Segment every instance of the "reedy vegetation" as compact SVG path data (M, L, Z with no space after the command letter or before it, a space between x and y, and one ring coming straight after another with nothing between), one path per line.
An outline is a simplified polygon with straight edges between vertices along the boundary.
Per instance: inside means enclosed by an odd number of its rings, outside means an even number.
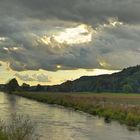
M30 117L25 116L27 117L24 116L13 114L10 122L6 125L7 124L3 121L0 122L0 140L37 140L40 138L34 134L35 128L35 127L29 118Z

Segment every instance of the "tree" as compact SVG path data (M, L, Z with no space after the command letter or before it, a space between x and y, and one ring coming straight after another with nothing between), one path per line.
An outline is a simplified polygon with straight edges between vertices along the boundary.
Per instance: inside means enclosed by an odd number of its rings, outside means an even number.
M43 91L44 90L43 85L42 87L39 83L36 87L36 91Z
M29 84L23 83L21 87L23 90L29 90L30 86Z
M15 78L11 80L6 84L6 91L9 93L11 93L17 90L18 88L19 90L19 85L16 79Z
M133 91L132 86L129 84L125 84L123 87L123 92L129 93Z

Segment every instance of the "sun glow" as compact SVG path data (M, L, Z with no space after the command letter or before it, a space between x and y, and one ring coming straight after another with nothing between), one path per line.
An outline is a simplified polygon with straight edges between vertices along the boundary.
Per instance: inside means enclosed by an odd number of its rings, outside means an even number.
M55 66L59 69L63 66L60 65Z
M92 41L92 36L95 31L94 31L92 27L84 24L80 24L82 25L79 25L75 27L71 28L67 28L62 31L59 32L51 35L52 36L44 36L40 39L44 44L52 46L55 46L59 44L71 45L78 44L88 43Z
M69 28L64 30L66 31L59 33L61 34L55 35L54 36L55 40L60 43L75 44L86 43L91 41L92 39L92 32L90 28L86 25L82 24L83 25L80 25L74 28Z

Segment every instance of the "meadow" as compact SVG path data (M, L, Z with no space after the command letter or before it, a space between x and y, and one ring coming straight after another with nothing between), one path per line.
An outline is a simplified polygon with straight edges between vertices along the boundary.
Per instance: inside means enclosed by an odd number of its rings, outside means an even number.
M126 124L126 125L140 130L140 95L138 94L109 93L55 93L35 92L17 92L14 94L21 96L31 99L50 104L54 104L61 105L67 107L73 108L73 109L82 111L90 114L99 116L100 117L104 117L105 122L110 122L113 120L117 121L122 124Z

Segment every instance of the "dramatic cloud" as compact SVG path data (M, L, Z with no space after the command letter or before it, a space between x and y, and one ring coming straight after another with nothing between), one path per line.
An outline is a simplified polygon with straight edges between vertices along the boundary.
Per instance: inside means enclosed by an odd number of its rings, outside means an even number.
M105 19L109 17L117 17L122 21L132 23L139 23L140 19L140 15L139 14L140 10L139 5L140 7L140 1L138 0L104 0L70 0L72 1L66 0L39 0L41 1L35 0L20 0L21 3L24 8L25 6L27 10L28 9L29 14L28 15L35 18L41 18L39 19L50 18L55 18L63 20L79 21L81 22L93 24L97 24L101 22L104 22Z
M33 70L37 70L42 69L51 71L77 69L81 68L86 69L102 68L107 69L121 69L125 67L139 64L140 56L140 0L0 0L0 61L7 62L12 70L18 71ZM40 81L47 76L40 76L36 77L25 75L17 75L20 79Z
M38 82L50 82L50 78L45 74L35 74L31 75L25 74L26 75L17 73L14 75L21 80L27 82L37 81Z

